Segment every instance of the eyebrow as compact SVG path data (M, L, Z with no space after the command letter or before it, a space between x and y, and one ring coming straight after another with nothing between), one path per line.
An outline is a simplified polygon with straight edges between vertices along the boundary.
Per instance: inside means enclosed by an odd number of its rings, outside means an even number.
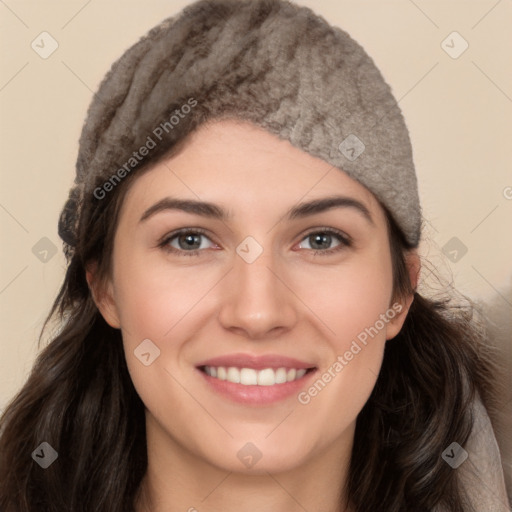
M177 210L209 218L217 219L225 221L231 217L229 213L221 207L213 203L187 199L181 199L170 197L166 197L156 203L147 209L143 214L139 222L143 222L158 213L168 210ZM354 198L343 196L331 196L322 198L299 204L288 211L285 216L288 220L292 220L318 214L336 208L350 208L360 213L370 224L375 225L369 210L364 204Z

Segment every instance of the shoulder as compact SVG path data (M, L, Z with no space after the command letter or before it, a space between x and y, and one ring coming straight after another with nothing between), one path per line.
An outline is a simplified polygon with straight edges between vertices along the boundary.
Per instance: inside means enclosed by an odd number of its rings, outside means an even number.
M458 471L462 489L475 512L507 512L511 510L507 495L500 452L488 413L478 393L472 404L474 423L470 437L461 449L466 452L461 452L460 461L465 460L453 471ZM439 510L434 512L443 512Z

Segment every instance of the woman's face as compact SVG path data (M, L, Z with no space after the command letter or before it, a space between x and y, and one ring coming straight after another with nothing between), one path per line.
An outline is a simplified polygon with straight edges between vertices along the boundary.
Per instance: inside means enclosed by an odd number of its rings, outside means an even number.
M370 395L380 369L385 342L400 330L408 305L393 303L391 258L384 213L372 193L341 171L248 123L223 121L199 128L179 155L160 163L133 181L122 206L114 244L112 275L99 306L108 323L122 330L127 364L136 389L146 407L148 443L230 471L243 472L286 471L350 448L357 416Z

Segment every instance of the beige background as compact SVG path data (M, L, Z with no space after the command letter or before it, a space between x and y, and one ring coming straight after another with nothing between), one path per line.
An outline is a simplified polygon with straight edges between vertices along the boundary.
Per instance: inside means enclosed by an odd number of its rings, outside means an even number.
M382 1L300 0L332 23L342 27L366 49L383 73L400 103L411 133L425 218L429 221L421 251L462 292L475 299L494 303L504 317L510 317L512 302L510 293L512 250L511 228L512 208L511 138L512 130L512 40L510 36L512 2L508 0L438 1L414 0ZM64 274L64 260L57 232L57 220L73 178L78 139L87 106L110 64L151 27L178 11L190 1L71 1L1 0L0 5L1 74L0 79L0 143L1 165L0 211L1 248L0 299L2 333L0 344L0 409L25 381L37 351L37 336ZM440 45L455 30L470 44L467 50L454 60ZM58 42L58 49L45 60L30 47L44 30ZM467 253L454 262L441 253L444 245L455 236L467 247ZM55 255L48 253L46 262L39 260L31 249L45 236L58 249ZM461 48L461 41L451 36L446 40L453 53ZM510 358L510 339L503 336L504 358Z

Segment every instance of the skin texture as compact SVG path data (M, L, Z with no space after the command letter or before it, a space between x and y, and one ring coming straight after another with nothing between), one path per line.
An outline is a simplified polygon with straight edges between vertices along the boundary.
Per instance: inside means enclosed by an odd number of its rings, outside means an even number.
M353 441L356 418L373 389L381 364L385 343L400 331L412 298L395 299L392 295L392 267L384 212L371 192L341 171L251 124L230 119L200 126L179 154L158 164L133 181L122 206L114 243L113 274L107 283L97 283L91 270L87 277L101 313L111 326L121 328L129 372L146 409L148 469L143 488L151 506L140 505L139 510L166 511L204 510L345 511L339 504ZM397 301L403 310L391 319L306 406L298 402L296 395L269 406L243 405L212 392L195 366L207 358L239 352L256 355L272 353L296 358L318 368L315 378L309 378L306 390L347 351L360 333L372 325ZM231 217L223 221L176 210L165 210L139 221L147 209L167 196L212 202L227 210ZM354 207L335 208L303 218L287 220L284 214L297 204L334 195L343 195L361 202L371 215L371 222ZM208 233L198 238L199 254L188 256L186 243L177 236L167 243L182 253L167 252L158 244L162 238L180 228L202 228ZM143 339L150 339L162 352L150 366L144 366L133 354ZM264 251L253 263L247 263L235 250L248 235L254 238ZM263 456L253 467L247 468L236 455L247 442L253 443ZM314 236L325 228L340 230L353 241L349 247L333 235L316 245ZM411 275L417 276L418 264L414 253L410 261ZM312 253L340 247L332 254Z

